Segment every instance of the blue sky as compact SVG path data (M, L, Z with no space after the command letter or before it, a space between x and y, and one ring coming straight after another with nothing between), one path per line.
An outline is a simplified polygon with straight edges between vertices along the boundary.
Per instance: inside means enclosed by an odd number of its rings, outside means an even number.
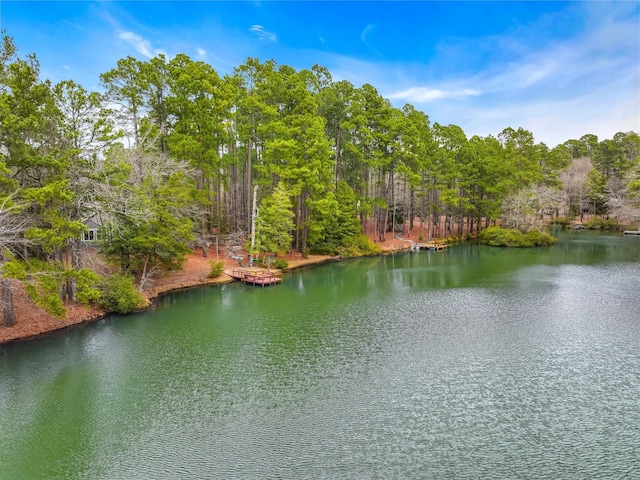
M209 63L223 76L251 56L304 70L318 64L328 68L335 80L347 80L358 87L367 82L398 107L408 102L428 114L432 122L460 125L467 135L496 135L506 127L530 129L537 141L552 146L591 132L601 139L610 138L618 131L640 131L640 1L539 2L483 1L392 2L378 1L152 1L42 1L0 0L0 27L13 37L22 55L35 52L41 64L42 76L54 82L71 78L89 90L100 90L99 75L116 66L117 60L130 55L144 60L161 53L171 57L180 52Z

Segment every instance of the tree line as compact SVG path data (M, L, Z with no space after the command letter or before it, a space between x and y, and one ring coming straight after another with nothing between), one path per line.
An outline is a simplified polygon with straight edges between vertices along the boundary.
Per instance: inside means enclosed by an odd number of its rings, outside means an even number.
M408 104L398 109L367 83L358 88L347 81L333 81L329 71L318 64L307 71L252 58L222 77L210 65L181 54L169 59L161 54L145 62L129 56L118 61L114 68L100 75L101 92L90 92L71 79L54 84L41 77L36 55L19 56L12 38L3 33L0 55L0 283L6 323L10 323L10 277L21 278L45 305L62 315L64 300L96 300L100 276L111 270L134 275L140 289L159 272L179 267L193 247L225 246L231 253L247 246L251 255L296 250L305 253L356 255L377 251L364 232L364 225L371 224L373 239L381 241L405 228L418 228L424 240L478 231L496 220L524 231L538 227L543 215L566 216L591 211L631 223L640 221L640 138L633 132L615 134L613 139L600 141L592 134L549 148L524 129L506 128L496 136L468 138L460 126L433 124L427 115ZM90 219L100 225L100 248L110 265L89 265L82 236ZM249 234L255 226L255 243L248 247Z

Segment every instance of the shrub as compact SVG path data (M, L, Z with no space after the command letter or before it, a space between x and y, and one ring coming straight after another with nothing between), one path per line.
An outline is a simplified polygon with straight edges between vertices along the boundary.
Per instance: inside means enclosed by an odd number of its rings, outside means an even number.
M348 258L380 254L381 252L381 247L371 240L367 235L361 233L344 239L343 245L338 248L337 252L341 257Z
M359 234L354 237L354 246L359 250L362 255L375 255L381 253L381 247L371 240L367 235L363 234Z
M101 293L99 304L103 308L108 312L124 314L143 308L145 304L145 300L135 287L134 279L131 275L121 274L114 274L104 279L99 286Z
M614 219L607 219L599 217L595 217L588 220L583 223L584 227L591 230L616 230L620 229L620 224Z
M535 230L527 233L526 234L516 229L506 229L496 226L492 226L482 231L479 236L480 243L492 246L515 247L522 247L545 246L555 243L557 239L546 233L540 232Z
M288 261L284 259L276 259L274 262L274 266L276 269L285 270L288 268Z
M212 262L214 261L210 262L210 270L207 276L209 278L216 278L222 274L224 270L224 262L221 261L217 262Z

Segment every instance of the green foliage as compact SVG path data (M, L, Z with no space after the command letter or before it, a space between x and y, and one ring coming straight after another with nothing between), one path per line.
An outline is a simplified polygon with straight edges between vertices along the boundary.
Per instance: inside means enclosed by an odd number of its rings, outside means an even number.
M262 257L256 257L258 258L254 258L253 263L254 266L262 268L266 268L267 267L267 263L266 258Z
M79 303L88 304L97 303L101 297L101 293L98 284L101 277L93 271L86 268L78 270L70 270L65 274L70 278L75 279L77 292L75 298Z
M616 219L610 218L594 217L582 223L585 228L591 230L608 230L606 231L615 230L620 230L622 227Z
M25 263L17 260L17 259L7 252L3 252L8 260L4 263L2 265L0 270L3 276L23 281L27 280L27 269Z
M291 241L291 232L294 228L292 206L288 191L285 185L281 182L274 190L272 194L263 199L260 205L259 214L256 224L256 242L254 254L261 252L281 252L289 250Z
M207 276L209 278L216 278L220 276L223 272L224 270L224 262L221 261L217 262L212 262L214 261L210 262L210 270Z
M359 235L352 236L345 240L344 245L338 248L337 254L345 258L350 258L371 255L376 255L381 253L381 247L374 242L367 236L363 234L357 234Z
M493 226L481 231L479 237L480 243L491 246L510 247L523 247L546 246L554 244L557 239L546 233L535 230L525 233L515 229L507 229L497 226Z
M119 262L122 270L144 275L153 268L168 270L181 268L187 253L191 251L190 242L194 239L192 219L188 216L193 200L191 196L193 182L182 169L186 164L156 155L147 155L140 152L124 152L126 161L139 163L138 168L144 171L143 179L136 169L121 166L120 151L113 149L105 164L109 166L109 181L113 183L107 187L112 198L105 206L111 214L109 223L105 224L101 233L102 252L109 258Z
M288 269L288 267L289 265L287 260L278 258L279 259L275 259L274 263L274 267L277 269L284 270Z
M99 302L100 306L106 311L112 313L126 314L140 309L145 306L145 301L141 294L136 289L133 276L125 274L114 274L100 281L99 287L101 294Z
M586 196L595 206L595 214L603 212L604 205L607 199L607 185L604 177L597 169L593 169L588 173L587 180L587 192Z
M351 257L365 255L369 255L376 249L373 242L368 243L362 238L360 222L357 217L356 207L357 203L355 191L342 179L336 186L335 202L325 201L326 209L322 212L322 221L325 226L323 236L311 244L311 250L314 254L329 255L338 255Z
M8 277L15 278L24 282L25 291L31 300L51 314L60 318L65 318L66 312L63 303L60 297L61 288L63 284L65 272L60 265L52 264L34 259L27 262L14 259L5 263L2 267L2 274Z
M570 223L570 220L565 217L558 217L552 219L548 222L550 226L555 226L559 227L564 228L568 227Z
M39 298L37 303L46 310L46 311L59 318L65 318L66 314L66 310L64 306L62 301L57 293L53 292L51 293L47 293L43 296Z
M28 256L51 262L64 260L80 268L73 246L85 228L81 220L101 214L103 253L123 270L145 280L156 271L180 268L198 232L199 241L250 230L251 193L257 184L266 195L260 205L253 256L288 251L293 241L306 257L311 253L351 256L375 254L381 249L362 234L360 219L374 220L382 237L389 209L404 205L395 211L396 221L415 216L425 219L441 214L454 223L450 233L465 219L501 219L502 225L525 229L535 227L544 212L559 211L565 200L538 187L557 185L572 158L591 157L596 168L583 181L564 186L574 215L587 204L601 213L636 223L640 209L640 138L637 133L617 133L613 139L599 142L595 135L587 135L552 149L534 142L534 134L521 128L507 128L495 136L468 138L459 126L431 124L428 116L409 105L397 110L368 83L357 89L347 81L333 82L326 68L298 71L288 66L251 58L223 79L211 65L180 54L169 60L162 55L145 61L129 57L119 60L116 67L100 76L104 93L88 92L70 80L54 85L40 79L40 68L35 56L19 59L11 39L5 35L0 50L0 199L9 198L24 211L27 224L18 237L29 240ZM29 282L35 294L54 311L61 311L53 296L76 284L78 301L97 301L96 278L51 264L46 276L10 261L4 273ZM546 240L501 233L504 244L532 244ZM113 140L125 134L114 127L125 124L131 147ZM614 228L613 220L586 223L597 229ZM431 236L445 236L445 231L429 231Z

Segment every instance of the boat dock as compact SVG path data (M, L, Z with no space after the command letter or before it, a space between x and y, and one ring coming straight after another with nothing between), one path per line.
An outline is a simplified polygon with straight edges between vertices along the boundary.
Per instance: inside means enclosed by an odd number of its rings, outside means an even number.
M228 269L224 270L224 273L235 279L239 280L244 283L263 286L273 285L282 281L282 278L278 276L272 271L254 268L240 268L236 269Z
M437 252L446 250L447 246L446 244L434 243L412 243L411 248L412 251L429 250L437 251Z
M640 230L634 230L636 231L629 230L623 232L623 235L628 236L637 235L635 236L640 236Z

